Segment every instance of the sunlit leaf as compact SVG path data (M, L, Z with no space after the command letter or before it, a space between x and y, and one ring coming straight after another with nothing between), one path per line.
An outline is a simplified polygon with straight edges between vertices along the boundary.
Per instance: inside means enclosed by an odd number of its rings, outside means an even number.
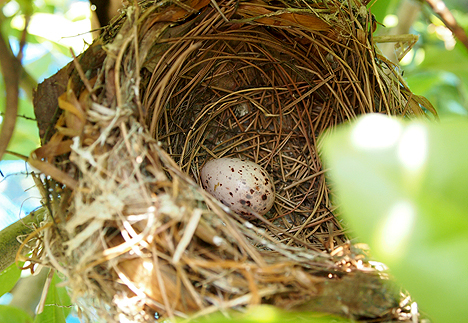
M6 294L4 293L10 292L20 277L21 273L21 271L17 266L16 264L12 264L6 269L2 272L0 274L0 296ZM1 319L0 322L2 322Z
M17 323L31 323L34 321L33 320L27 313L22 310L15 307L4 305L0 305L0 322Z
M369 244L378 260L388 264L391 271L420 304L422 310L434 318L434 322L463 322L466 315L466 292L468 288L468 281L465 276L468 271L468 186L468 119L446 120L439 123L416 121L409 123L380 115L367 115L352 126L343 127L326 139L324 155L327 166L332 169L330 175L336 188L344 217L360 240Z

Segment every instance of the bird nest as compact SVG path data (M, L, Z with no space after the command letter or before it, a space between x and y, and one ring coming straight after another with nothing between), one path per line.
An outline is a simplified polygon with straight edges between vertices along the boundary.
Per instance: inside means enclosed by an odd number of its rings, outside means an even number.
M124 317L137 323L157 318L196 316L228 308L241 309L247 305L270 304L287 309L317 310L359 318L388 319L399 315L399 294L387 286L380 273L369 264L363 252L351 245L336 214L320 157L321 133L360 114L375 112L396 115L423 114L422 98L412 95L394 68L377 52L372 40L373 20L364 3L357 1L241 1L176 0L172 1L146 1L127 6L86 52L39 87L35 97L35 108L43 145L32 154L30 163L44 173L44 204L49 212L49 221L37 234L39 252L34 252L29 261L56 269L65 279L75 301L109 321L119 321ZM264 216L255 215L246 220L215 199L200 187L200 169L209 159L235 157L256 162L270 174L276 188L276 200L272 209Z

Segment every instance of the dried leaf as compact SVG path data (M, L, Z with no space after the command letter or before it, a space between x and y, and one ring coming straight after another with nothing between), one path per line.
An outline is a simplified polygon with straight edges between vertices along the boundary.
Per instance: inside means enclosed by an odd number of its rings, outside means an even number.
M154 18L153 22L178 22L183 20L193 13L188 11L184 8L180 6L176 5L172 5L162 12L159 12ZM189 7L195 9L192 11L198 11L203 8L207 6L210 2L210 0L191 0L186 3L186 7Z
M238 13L244 17L249 18L258 23L274 26L299 26L310 30L321 31L326 31L332 27L324 21L313 14L314 13L309 14L282 12L276 13L278 12L271 11L263 7L247 4L241 4L239 7ZM259 16L258 19L254 17Z
M36 155L38 159L46 159L48 160L53 158L54 157L67 153L71 151L70 147L73 141L71 140L60 141L52 140L51 138L51 140L48 144L38 148L34 151L35 157Z
M28 162L31 166L35 168L41 172L51 177L55 180L65 185L69 188L73 190L77 187L77 181L64 172L60 170L51 164L47 162L41 161L36 158L33 152L28 160Z
M68 128L74 131L74 136L80 135L86 121L85 112L80 103L71 89L68 89L66 93L62 94L58 99L58 104L61 109L65 110L65 123Z

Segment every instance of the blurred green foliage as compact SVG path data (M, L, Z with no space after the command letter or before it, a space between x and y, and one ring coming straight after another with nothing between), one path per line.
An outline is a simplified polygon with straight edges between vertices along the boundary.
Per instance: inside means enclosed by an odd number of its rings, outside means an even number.
M468 271L468 200L468 144L468 120L460 117L436 123L418 120L410 123L380 115L366 115L353 125L340 126L333 135L326 138L323 152L327 167L331 168L330 177L334 186L346 221L355 236L361 241L369 244L375 257L389 266L391 273L397 278L435 322L465 322L468 281L465 276Z
M418 23L413 26L420 34L421 39L414 48L412 54L414 58L409 65L404 67L405 73L405 77L411 89L416 93L425 96L436 108L441 116L460 115L468 116L468 50L458 42L452 50L447 50L443 41L439 39L437 32L428 32L427 23ZM465 19L459 19L460 22L464 22L464 29L468 31L468 13L458 15ZM419 54L421 61L419 62L417 57ZM434 29L441 28L434 25ZM435 20L436 25L439 22Z

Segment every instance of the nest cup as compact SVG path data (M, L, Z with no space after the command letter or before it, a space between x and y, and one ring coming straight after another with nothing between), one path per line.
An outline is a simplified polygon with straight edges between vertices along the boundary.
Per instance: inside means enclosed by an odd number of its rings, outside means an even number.
M126 7L121 14L84 53L38 89L34 103L44 145L31 155L33 165L47 175L43 181L54 190L44 191L44 199L49 211L49 222L37 233L43 253L27 260L57 269L65 279L75 301L83 307L86 318L95 314L109 321L147 322L159 318L208 314L221 309L242 308L248 305L269 304L288 309L320 310L358 318L387 318L396 316L399 301L398 294L386 289L379 275L349 243L334 213L337 208L329 202L331 194L319 156L320 136L327 130L360 114L373 112L404 115L423 114L422 98L412 95L392 65L377 52L372 40L373 20L364 3L335 1L307 2L218 1L157 2L147 1ZM208 160L221 157L236 157L256 162L269 172L276 187L276 203L267 214L247 221L213 198L198 185L200 169ZM367 290L360 303L355 301L355 290ZM340 286L353 286L348 296ZM322 305L327 298L334 305Z

